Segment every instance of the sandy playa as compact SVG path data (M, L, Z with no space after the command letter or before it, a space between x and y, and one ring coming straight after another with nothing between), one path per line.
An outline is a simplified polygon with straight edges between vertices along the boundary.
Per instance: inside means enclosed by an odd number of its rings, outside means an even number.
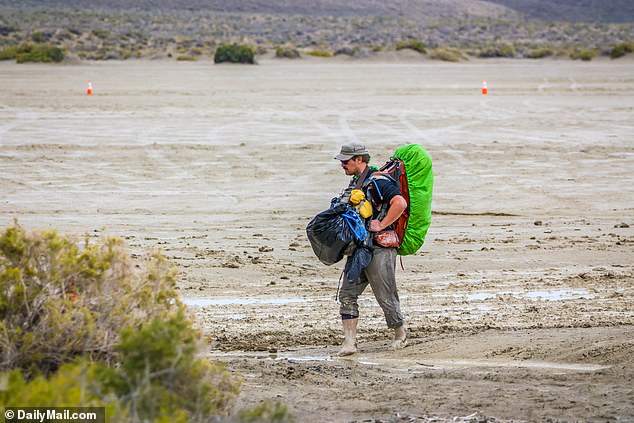
M405 416L427 422L431 417L493 416L502 421L634 421L634 60L613 61L480 61L464 64L263 60L259 66L215 66L211 63L129 62L53 66L0 63L0 224L7 226L16 218L28 228L54 227L76 235L106 233L125 237L133 255L158 247L180 268L180 290L208 339L208 354L246 377L237 408L271 397L286 403L299 422L345 422ZM335 293L343 263L327 268L316 260L305 236L305 225L348 182L333 157L342 141L358 139L367 143L378 165L398 146L411 141L423 144L433 157L436 177L434 219L424 247L416 256L405 257L398 275L402 305L409 330L410 347L393 354L385 351L390 336L370 291L366 292L360 323L359 354L349 359L332 358L342 340ZM480 95L481 80L488 80L489 96ZM95 95L84 95L88 80L93 82Z

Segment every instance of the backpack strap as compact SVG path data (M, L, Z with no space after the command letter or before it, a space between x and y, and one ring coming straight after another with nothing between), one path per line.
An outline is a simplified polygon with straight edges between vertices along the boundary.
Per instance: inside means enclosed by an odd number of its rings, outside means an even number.
M362 173L359 176L354 189L361 189L369 172L370 172L370 166L366 166L366 167Z
M382 220L386 216L389 208L389 204L383 203L383 196L380 190L376 181L381 180L389 181L397 184L398 187L398 182L389 174L384 173L380 172L376 172L370 176L364 186L364 190L366 194L366 198L370 199L374 203L378 203L377 209L379 213L377 219ZM371 185L375 190L369 190Z
M357 189L361 189L364 187L364 183L369 173L373 171L370 166L366 166L365 170L358 176L356 180L353 178L350 182L348 186L342 193L339 197L339 202L344 203L348 203L352 190Z

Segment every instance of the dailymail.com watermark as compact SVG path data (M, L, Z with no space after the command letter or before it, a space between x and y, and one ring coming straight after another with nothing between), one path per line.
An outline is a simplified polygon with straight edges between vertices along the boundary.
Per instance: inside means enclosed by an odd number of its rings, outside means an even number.
M39 422L40 423L48 422L61 423L105 423L105 407L5 407L4 412L4 421L7 423Z

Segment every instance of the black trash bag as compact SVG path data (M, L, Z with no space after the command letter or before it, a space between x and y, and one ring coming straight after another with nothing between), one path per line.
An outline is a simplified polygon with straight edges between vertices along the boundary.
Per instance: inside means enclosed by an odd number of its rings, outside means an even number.
M344 252L349 244L355 240L355 234L342 215L347 209L347 204L335 203L332 207L316 215L308 224L306 230L308 238L315 254L321 262L327 265L331 265L340 261L344 256Z
M372 250L365 246L357 246L357 247L352 255L348 257L344 270L344 281L349 284L356 284L360 282L360 277L362 272L369 264L372 258Z

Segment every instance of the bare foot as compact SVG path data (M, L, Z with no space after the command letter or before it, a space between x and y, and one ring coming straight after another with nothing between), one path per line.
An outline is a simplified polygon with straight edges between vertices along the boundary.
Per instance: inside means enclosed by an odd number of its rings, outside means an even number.
M395 328L394 335L394 339L390 345L388 350L396 350L404 348L407 344L407 339L405 330L404 326L398 327L400 328Z
M355 344L346 344L345 341L340 350L337 354L337 356L344 357L342 356L347 356L355 354L357 352L357 348Z
M393 340L388 349L393 351L401 349L407 346L408 342L406 338L404 339L399 339Z

